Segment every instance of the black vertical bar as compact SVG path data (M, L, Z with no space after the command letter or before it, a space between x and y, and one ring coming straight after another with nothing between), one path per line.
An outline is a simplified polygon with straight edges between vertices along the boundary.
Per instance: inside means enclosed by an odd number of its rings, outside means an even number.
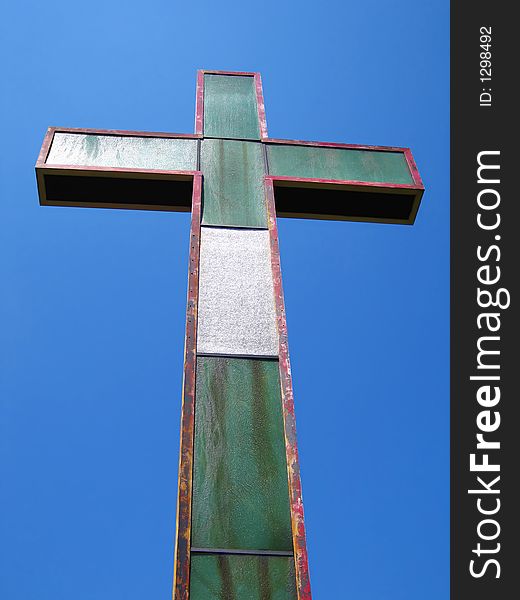
M518 67L517 25L512 13L514 3L453 0L451 7L451 246L452 263L451 286L451 600L498 600L520 597L516 580L520 575L518 559L520 496L518 482L520 451L518 368L517 350L520 256L520 236L515 219L520 205L518 151L512 146L520 128L513 108Z

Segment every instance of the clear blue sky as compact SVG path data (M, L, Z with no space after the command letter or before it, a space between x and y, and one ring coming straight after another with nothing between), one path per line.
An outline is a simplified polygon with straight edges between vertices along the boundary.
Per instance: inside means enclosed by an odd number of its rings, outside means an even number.
M436 600L448 598L449 535L448 388L448 229L449 203L448 2L385 1L167 2L34 0L4 5L0 35L2 56L0 210L0 597L4 600L167 600L171 589L183 351L189 214L39 207L33 169L47 125L182 132L193 132L196 68L262 71L270 137L411 146L427 189L414 227L283 219L280 233L312 582L315 600Z

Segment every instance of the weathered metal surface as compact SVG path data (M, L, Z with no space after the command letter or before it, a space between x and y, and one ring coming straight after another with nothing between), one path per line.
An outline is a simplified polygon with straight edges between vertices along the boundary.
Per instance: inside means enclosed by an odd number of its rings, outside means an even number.
M296 595L293 563L292 558L257 556L215 555L194 555L192 559L190 600L296 600Z
M266 193L270 240L271 252L271 264L275 295L275 300L279 341L279 373L280 377L285 441L286 457L288 468L288 476L291 516L297 595L298 600L311 600L312 596L311 592L308 562L301 483L296 434L296 428L292 382L288 346L287 328L285 310L282 281L273 185L271 180L266 180Z
M189 589L191 533L192 487L196 375L197 313L199 282L200 224L201 210L201 176L196 176L194 182L190 240L186 328L183 391L181 414L181 427L177 507L173 588L173 600L189 600Z
M202 136L203 132L204 120L204 72L201 70L197 71L196 96L195 123L195 134Z
M204 73L204 136L239 139L260 139L260 134L254 77L249 76L213 74Z
M197 168L197 143L196 139L125 136L91 134L64 132L55 132L45 165L61 165L97 167L116 167L130 169L147 169L193 171Z
M273 284L270 263L269 232L264 230L235 229L202 227L201 238L199 314L198 325L198 353L261 356L278 356L278 349Z
M262 82L260 73L255 73L254 77L255 81L256 94L260 132L261 139L263 140L267 139L268 135L266 115L264 99L263 92Z
M264 164L261 143L230 140L204 139L201 146L201 168L204 172L203 193L203 209L202 224L207 225L219 225L241 227L260 227L267 228L267 222L263 186Z
M418 187L415 183L407 184L383 182L370 182L355 180L347 180L297 177L287 176L279 176L269 175L268 177L273 180L276 186L298 187L302 189L328 189L340 189L349 187L353 190L363 188L370 190L376 191L380 190L387 193L397 194L408 191L412 192L416 191Z
M192 546L200 548L278 550L292 550L291 525L278 364L277 360L257 360L206 356L197 358L197 380L193 487Z
M201 172L194 170L172 170L104 165L103 162L127 164L139 147L146 149L148 143L154 144L158 139L175 148L179 141L181 151L185 141L190 147L188 165L197 168L197 148L199 141L196 135L111 130L60 128L50 127L47 132L36 165L36 174L40 205L176 211L190 211L193 186L193 178L199 176ZM89 162L88 158L84 161L80 156L87 147L81 148L80 140L102 140L99 144L99 152L91 165L54 164L54 160L66 160L79 162ZM113 150L121 140L128 140L130 151L126 159L122 152L115 156ZM59 155L59 147L64 148L63 139L73 140L72 151L68 157ZM57 145L52 144L56 135ZM105 140L113 140L106 145ZM183 161L177 161L182 167Z
M60 133L87 135L114 136L119 137L156 138L173 139L187 139L196 140L202 137L198 134L190 134L167 132L161 132L143 131L88 128L52 127L48 127L37 161L36 166L44 166L55 134Z
M413 185L414 183L404 152L400 151L365 150L341 147L306 145L273 144L268 143L267 148L269 171L270 175L294 178L304 178L396 184L404 184Z
M269 138L266 142L273 144L322 147L364 150L390 152L397 152L404 153L407 149L406 147L396 146L369 145L359 144L351 144L322 141L314 141L294 139Z

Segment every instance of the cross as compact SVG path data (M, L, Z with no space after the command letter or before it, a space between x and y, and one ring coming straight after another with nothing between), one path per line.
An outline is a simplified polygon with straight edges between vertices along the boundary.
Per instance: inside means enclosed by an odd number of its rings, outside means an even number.
M195 134L183 134L84 129L48 128L36 166L40 203L44 205L191 211L189 265L173 593L174 600L311 600L291 376L278 243L277 217L289 217L413 224L424 189L409 149L272 139L268 138L261 79L258 73L205 71L197 75Z

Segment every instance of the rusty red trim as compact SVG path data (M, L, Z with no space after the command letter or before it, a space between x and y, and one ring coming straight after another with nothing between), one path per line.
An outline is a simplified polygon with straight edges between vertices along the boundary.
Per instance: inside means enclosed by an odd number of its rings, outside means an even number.
M39 203L43 206L45 206L83 208L96 208L107 209L130 210L160 211L163 212L190 212L191 208L164 206L166 205L142 204L116 204L95 202L81 203L81 204L72 202L52 201L47 200Z
M268 135L267 128L266 116L264 99L263 92L262 82L260 73L256 73L254 76L256 95L259 126L261 140L266 139Z
M404 190L416 191L424 188L419 187L415 184L396 184L385 182L369 182L357 180L342 180L311 178L304 178L285 176L267 176L267 178L272 180L274 184L281 185L293 183L301 184L301 187L313 187L313 183L317 187L324 187L328 186L333 187L339 186L356 188L363 187L386 189L390 191L395 189Z
M265 143L272 144L299 145L321 147L342 148L358 150L366 150L388 152L395 152L404 153L409 149L404 147L382 146L350 144L316 141L292 140L268 138L268 139L263 140Z
M78 165L45 164L42 166L36 166L37 170L46 173L59 173L62 175L70 175L103 176L107 177L114 176L123 175L128 178L147 178L151 179L158 178L168 178L187 179L200 174L199 171L168 170L132 168L88 166Z
M197 73L196 96L195 127L195 133L198 137L203 135L204 103L204 70L198 70Z
M196 135L203 136L204 102L204 75L207 74L233 76L245 76L254 78L255 91L257 106L257 111L260 136L261 140L265 140L268 137L265 107L261 77L260 73L256 72L241 72L225 71L203 70L197 70L196 103L195 128Z
M35 167L36 171L37 186L38 194L41 204L42 198L46 198L45 185L43 174L39 170L45 163L51 146L54 134L56 127L49 127L46 132Z
M196 347L199 277L202 178L200 174L194 177L190 242L186 330L182 409L178 488L177 517L174 566L173 600L189 600L190 555L191 541L192 479L193 468L194 422L196 383Z
M275 295L275 302L279 341L279 366L286 451L294 557L295 565L297 596L298 600L312 600L308 562L300 472L297 445L293 391L288 346L287 329L281 272L278 237L274 196L274 188L272 179L265 178L266 197L271 253L271 263Z
M54 127L49 127L46 132L38 158L36 164L37 167L44 164L47 158L52 142L56 128Z
M189 134L166 132L156 132L132 130L118 130L106 129L84 128L74 128L54 127L54 132L73 133L79 133L105 135L110 135L126 137L148 137L171 138L187 138L196 139L200 137L195 134Z
M424 186L417 167L411 151L408 147L404 151L406 161L415 184L419 188L424 190Z
M111 136L132 137L145 137L193 139L197 139L201 137L196 134L187 134L163 132L155 132L131 130L118 130L106 129L84 128L50 127L47 131L38 161L42 158L42 152L44 149L48 135L50 138L45 157L46 158L55 133L72 133Z
M212 70L201 70L200 72L204 74L222 75L233 76L250 76L254 77L255 76L259 74L256 72L240 72L234 71Z

